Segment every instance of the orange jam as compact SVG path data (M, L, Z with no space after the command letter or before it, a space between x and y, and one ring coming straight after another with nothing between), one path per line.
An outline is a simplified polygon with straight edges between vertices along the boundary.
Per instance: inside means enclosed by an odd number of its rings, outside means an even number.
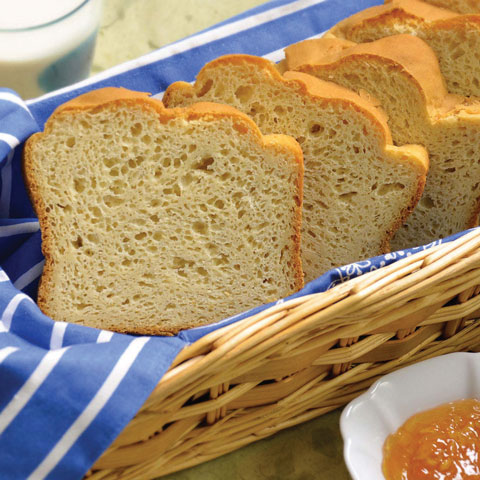
M393 434L388 437L384 446L383 472L386 480L480 480L480 400L467 399L448 403L427 411L416 414L410 418Z

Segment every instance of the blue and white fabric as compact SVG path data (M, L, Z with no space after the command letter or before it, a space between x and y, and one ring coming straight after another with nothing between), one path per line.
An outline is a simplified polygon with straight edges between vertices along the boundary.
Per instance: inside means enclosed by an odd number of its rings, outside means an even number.
M34 302L44 261L41 251L41 234L23 183L21 167L22 144L30 135L42 129L45 121L58 105L88 90L105 86L118 86L159 94L174 80L191 81L206 62L226 53L248 53L267 57L275 61L280 60L285 46L320 34L341 19L364 8L382 3L378 0L274 0L212 28L103 73L76 85L25 103L12 90L0 89L0 479L5 480L80 479L138 411L180 350L210 331L259 311L265 306L210 326L193 329L168 338L124 335L51 320L42 314ZM340 282L390 263L412 252L399 252L334 270L307 285L297 296L322 291Z

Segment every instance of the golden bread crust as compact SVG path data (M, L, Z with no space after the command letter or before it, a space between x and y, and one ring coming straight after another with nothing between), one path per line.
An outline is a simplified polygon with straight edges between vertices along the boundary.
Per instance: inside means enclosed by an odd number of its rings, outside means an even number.
M323 38L304 41L286 48L285 52L288 69L314 74L317 67L335 69L337 65L354 57L373 58L379 61L387 63L389 67L402 71L405 75L409 76L411 81L416 84L427 105L438 107L442 105L448 92L435 55L431 48L422 40L413 36L404 34L383 38L370 43L356 44L349 42L350 46L343 41L332 38ZM417 60L421 58L421 63Z
M405 33L417 36L430 45L437 57L449 90L453 93L465 96L480 96L480 90L477 83L471 77L478 77L480 69L477 54L480 47L480 14L469 14L461 15L451 11L440 8L418 0L396 0L385 5L368 9L346 19L335 26L323 37L332 38L346 39L361 43L369 42L393 35Z
M429 4L438 8L444 9L461 14L473 14L480 13L480 5L477 0L424 0L423 3ZM396 0L385 0L385 4L388 4Z
M446 9L440 8L418 0L395 0L386 4L365 9L343 20L330 29L328 35L338 38L346 39L350 38L352 30L360 29L381 23L386 19L396 20L402 23L411 20L433 22L439 20L451 19L459 16L459 14Z
M368 114L373 123L377 123L386 143L391 143L391 135L387 123L385 114L371 103L354 92L331 82L325 81L312 76L293 71L287 71L282 75L278 70L273 62L260 57L241 54L233 54L220 57L210 62L201 69L194 85L184 82L175 82L168 87L163 98L164 104L168 107L173 96L179 93L186 97L196 97L201 101L201 93L198 86L203 84L202 79L207 75L209 70L221 66L247 63L258 67L268 72L273 79L281 83L296 87L299 93L321 100L330 100L341 103L347 103Z

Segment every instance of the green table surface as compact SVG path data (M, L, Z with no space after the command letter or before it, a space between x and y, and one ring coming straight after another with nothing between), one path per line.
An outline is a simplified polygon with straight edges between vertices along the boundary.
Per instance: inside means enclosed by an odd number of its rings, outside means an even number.
M216 459L189 469L162 477L166 480L241 480L350 480L349 476L343 461L342 444L339 428L340 411L335 411L303 424L280 432L273 436ZM118 64L138 57L171 42L182 38L262 3L257 0L104 0L103 16L92 67L92 75Z

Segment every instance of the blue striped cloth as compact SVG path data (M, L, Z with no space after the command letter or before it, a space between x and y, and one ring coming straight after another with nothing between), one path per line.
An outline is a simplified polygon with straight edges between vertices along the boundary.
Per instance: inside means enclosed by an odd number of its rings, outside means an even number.
M73 86L25 103L12 90L0 89L0 476L1 480L80 479L138 411L180 350L186 345L215 329L261 310L264 306L214 325L193 329L168 338L123 335L51 320L41 313L34 302L39 279L44 264L39 227L23 184L21 169L22 144L29 135L42 129L45 121L56 106L88 90L105 86L119 86L160 94L170 82L180 80L191 81L206 62L226 53L249 53L280 61L285 46L321 33L346 16L382 1L378 0L275 0L195 35ZM298 295L322 291L344 280L390 263L412 252L398 252L333 270L306 286Z

